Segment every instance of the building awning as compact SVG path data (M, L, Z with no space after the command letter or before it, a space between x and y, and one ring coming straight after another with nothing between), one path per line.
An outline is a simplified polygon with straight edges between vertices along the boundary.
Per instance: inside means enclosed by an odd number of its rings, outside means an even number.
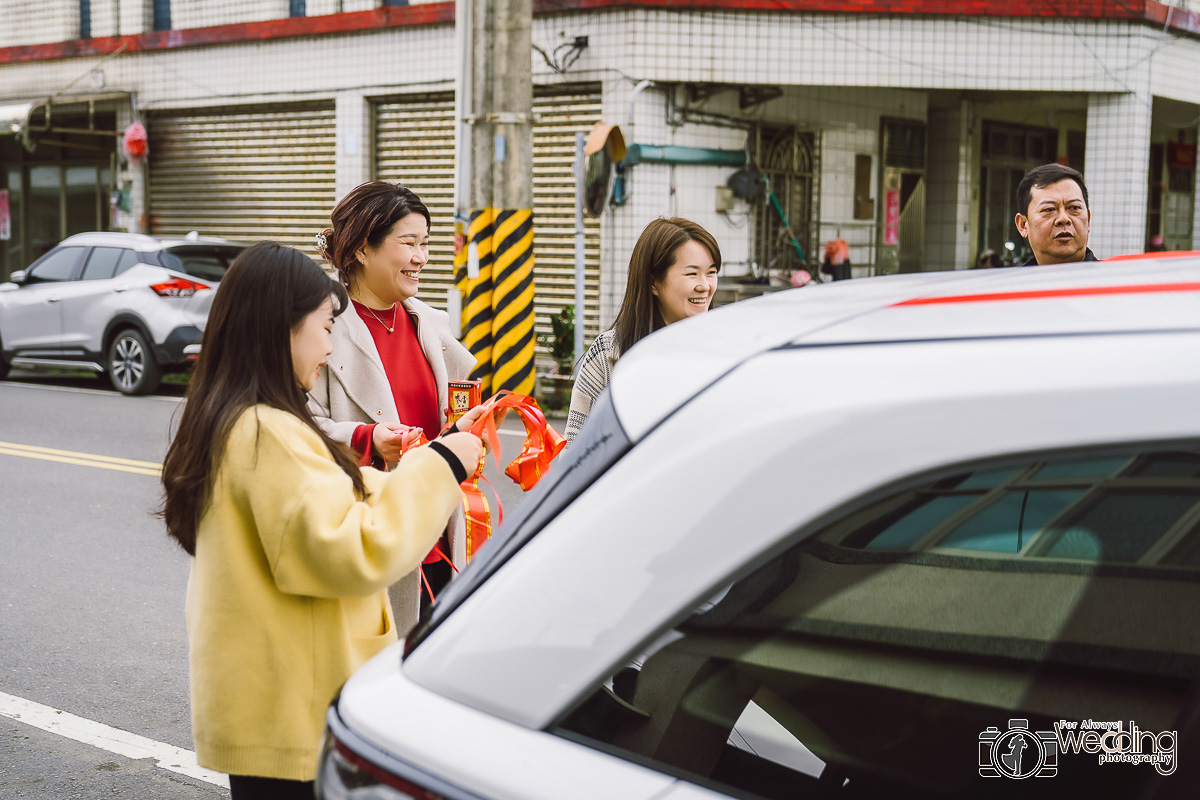
M53 133L97 134L109 137L119 136L119 131L54 127L52 123L53 112L70 111L73 107L86 106L91 114L97 103L117 101L131 102L131 94L127 92L109 92L101 94L71 95L56 95L48 98L14 101L0 101L0 135L12 134L29 152L33 152L44 135Z
M14 136L24 146L26 150L32 152L36 145L33 139L32 119L36 110L47 107L47 101L28 101L24 102L0 105L0 129Z

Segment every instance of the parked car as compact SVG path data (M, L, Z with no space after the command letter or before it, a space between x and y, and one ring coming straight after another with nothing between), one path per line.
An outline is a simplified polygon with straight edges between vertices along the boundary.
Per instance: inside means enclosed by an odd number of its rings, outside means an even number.
M182 238L154 237L135 234L100 232L73 235L0 286L0 380L7 376L9 369L77 369L106 374L116 389L131 396L155 391L164 372L187 369L198 356L201 337L215 290L231 260L244 248L224 240L191 234Z
M1200 658L1200 255L1141 261L919 274L840 282L744 301L668 327L625 354L581 434L403 644L387 649L351 677L330 710L317 783L323 799L693 800L722 798L1141 797L1195 796ZM1134 747L1155 763L1100 763L1078 740L1091 721L1151 732Z

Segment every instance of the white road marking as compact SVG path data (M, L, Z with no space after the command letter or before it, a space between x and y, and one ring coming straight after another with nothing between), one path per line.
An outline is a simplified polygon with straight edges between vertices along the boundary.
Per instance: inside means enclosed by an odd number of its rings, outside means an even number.
M228 779L226 775L200 767L193 752L121 730L37 703L0 692L0 715L49 732L135 760L152 758L160 768L228 789Z
M57 386L42 384L21 383L10 380L0 383L0 387L6 387L83 394L98 395L108 397L124 397L120 393L113 391ZM136 399L161 401L179 404L183 398L148 395Z

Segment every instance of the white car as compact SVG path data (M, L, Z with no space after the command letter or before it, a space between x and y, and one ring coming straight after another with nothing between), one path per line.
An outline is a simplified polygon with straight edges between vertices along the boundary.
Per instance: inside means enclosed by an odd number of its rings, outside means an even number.
M14 273L8 282L0 283L0 381L14 368L33 370L70 369L106 374L116 390L136 396L155 391L164 372L188 370L198 357L204 327L216 289L227 267L244 246L192 233L184 237L160 237L114 232L96 232L71 235L24 270Z
M666 328L623 357L580 437L445 594L405 645L388 649L351 678L330 710L317 787L324 800L698 800L702 798L1195 797L1200 683L1200 254L1051 267L934 273L838 282L742 302Z

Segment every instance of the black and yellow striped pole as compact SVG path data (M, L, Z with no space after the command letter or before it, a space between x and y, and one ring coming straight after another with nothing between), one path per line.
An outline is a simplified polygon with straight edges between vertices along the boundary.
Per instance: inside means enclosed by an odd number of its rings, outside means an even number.
M463 342L478 360L469 377L480 380L484 396L506 389L521 394L533 394L535 383L534 358L534 273L532 207L532 163L531 0L483 0L459 5L470 20L470 77L463 75L464 91L462 106L470 130L468 223L466 245L456 261L455 279L462 296Z
M492 213L490 209L472 211L468 225L466 246L456 261L455 275L457 287L463 296L462 313L463 344L477 358L476 365L468 377L480 380L482 393L484 397L492 395L493 320L492 247L493 238Z
M492 340L493 390L506 389L521 394L532 394L534 390L534 306L532 209L508 210L495 210L492 303L493 315Z

